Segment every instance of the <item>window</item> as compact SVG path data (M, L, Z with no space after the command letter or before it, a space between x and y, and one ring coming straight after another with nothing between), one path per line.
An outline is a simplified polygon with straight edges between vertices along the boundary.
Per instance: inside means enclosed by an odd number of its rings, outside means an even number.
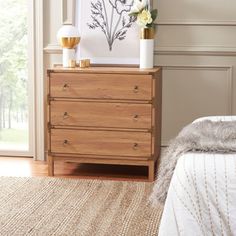
M31 70L32 66L29 57L31 54L29 44L31 46L30 37L32 30L29 23L30 9L30 5L28 0L0 0L0 81L0 155L11 155L18 156L22 155L29 156L33 156L33 117L32 113L33 101L33 95L31 91L33 91L33 80Z

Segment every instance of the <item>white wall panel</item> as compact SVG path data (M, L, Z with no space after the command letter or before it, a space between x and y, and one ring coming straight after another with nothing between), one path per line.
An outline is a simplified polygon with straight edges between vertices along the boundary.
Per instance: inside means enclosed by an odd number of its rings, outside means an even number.
M163 144L167 144L169 139L178 133L181 127L199 117L213 115L230 115L232 112L232 78L231 67L205 66L190 66L186 67L182 66L172 66L164 68L163 77L165 78L163 82L163 105Z
M54 53L54 49L59 49L56 36L59 29L63 23L63 21L67 22L67 9L68 9L65 4L67 1L63 2L58 0L44 0L44 47L52 50L51 51L50 53ZM63 10L63 6L67 8Z
M167 25L162 25L157 27L156 44L156 51L160 47L186 47L184 48L193 47L220 47L224 48L228 47L232 48L236 48L236 26L213 26L195 25L197 26L189 25L173 25L165 26Z
M77 1L73 0L61 0L62 8L62 24L74 24L75 22L75 11L71 10L74 9L75 9L75 2Z
M185 22L226 22L232 22L236 23L235 17L236 1L234 0L176 0L154 0L154 4L158 7L159 11L159 22L167 22L169 21L176 22L180 21Z

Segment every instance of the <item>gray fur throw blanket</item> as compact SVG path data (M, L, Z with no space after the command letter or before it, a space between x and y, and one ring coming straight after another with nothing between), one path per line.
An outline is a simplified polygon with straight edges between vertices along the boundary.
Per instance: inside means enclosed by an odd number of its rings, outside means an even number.
M224 153L232 153L236 152L236 121L218 121L216 122L208 120L203 120L203 121L192 123L183 128L176 138L171 141L168 148L165 150L161 160L162 164L161 164L157 174L157 179L154 186L153 191L150 197L150 200L154 205L159 204L163 205L165 201L170 183L175 167L180 156L187 152L201 152Z

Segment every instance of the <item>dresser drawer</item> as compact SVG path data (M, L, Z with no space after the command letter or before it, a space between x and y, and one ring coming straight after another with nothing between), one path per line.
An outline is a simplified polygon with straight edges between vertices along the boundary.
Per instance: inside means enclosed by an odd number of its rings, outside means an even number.
M146 157L150 158L151 152L151 134L142 132L129 132L107 131L70 130L62 129L51 129L51 153L77 154L98 155L123 156Z
M127 128L134 128L151 129L151 115L152 109L151 104L138 104L116 103L89 102L61 101L52 101L50 109L51 119L51 124L55 126L62 126L99 127Z
M152 100L152 75L133 75L111 74L92 74L66 73L50 73L50 97L75 98L83 98L106 99L119 99L142 100Z

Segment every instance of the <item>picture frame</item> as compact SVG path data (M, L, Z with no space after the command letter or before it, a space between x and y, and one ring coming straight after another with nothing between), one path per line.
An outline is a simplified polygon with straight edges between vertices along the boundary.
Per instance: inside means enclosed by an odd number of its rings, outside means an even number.
M92 64L102 64L139 65L139 39L140 29L133 17L128 15L134 1L130 0L125 1L119 0L76 0L76 25L80 31L81 41L77 48L76 56L78 61L86 58L90 59Z

